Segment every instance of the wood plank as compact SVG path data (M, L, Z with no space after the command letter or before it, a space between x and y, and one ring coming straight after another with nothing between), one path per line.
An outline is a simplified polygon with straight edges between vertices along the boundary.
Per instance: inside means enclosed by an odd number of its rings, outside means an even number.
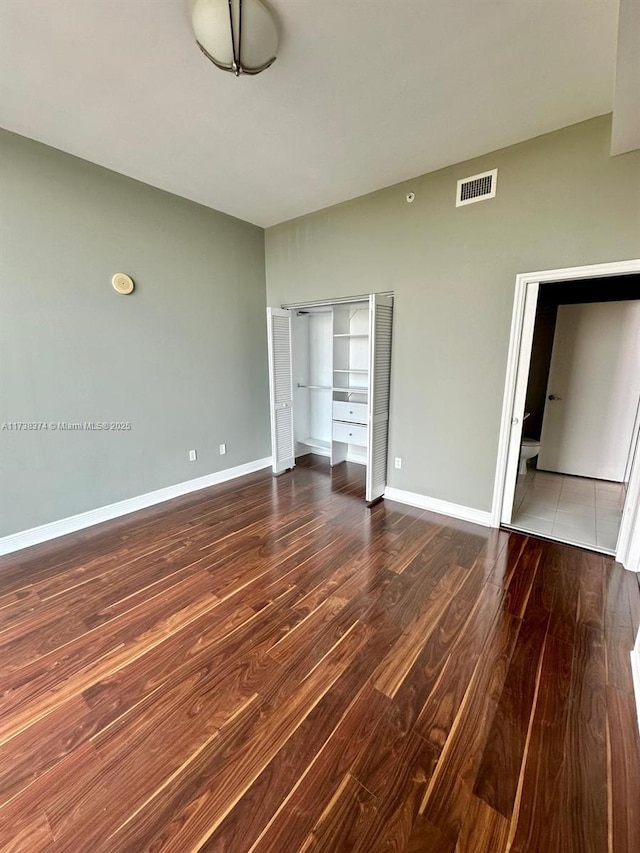
M414 732L410 732L405 738L395 760L388 765L387 779L372 809L369 825L360 829L359 836L353 849L354 853L369 853L386 850L403 850L408 844L424 793L437 765L439 757L438 751Z
M110 820L125 819L127 813L153 797L154 792L162 787L164 779L177 773L204 750L216 748L215 737L244 708L256 707L259 703L256 690L280 668L260 651L260 643L264 653L270 641L270 627L268 623L253 628L246 658L238 659L234 653L234 643L246 648L246 626L235 632L217 650L217 657L200 655L177 673L178 677L158 696L154 694L136 704L92 740L103 763L97 778L78 778L76 798L83 805L88 799L96 804L98 797L87 793L98 780L104 797L104 809L98 809L98 814L108 814ZM60 831L73 838L99 835L101 821L93 819L90 828L78 824L77 819ZM114 791L124 784L131 792L120 804L123 810L120 814L113 804ZM51 818L57 832L59 822L66 821L62 803L51 807ZM277 618L285 602L280 602L274 607L273 618Z
M607 620L604 633L606 649L607 683L619 690L630 695L634 694L633 678L630 663L630 654L634 644L634 637L630 625L618 625L612 624Z
M608 800L606 731L607 719L605 646L602 632L579 623L576 630L566 734L557 808L561 819L554 822L556 835L551 839L556 848L571 853L596 853L607 848Z
M484 624L484 638L489 628L482 609L476 607L479 593L483 586L483 575L480 569L469 572L456 596L448 604L441 618L435 625L424 647L392 701L376 735L376 748L363 753L351 772L370 790L378 796L388 779L388 768L393 765L404 746L405 739L412 730L427 699L438 679L454 645L461 633L474 632L479 624Z
M10 626L15 618L22 618L23 613L28 612L33 612L36 607L41 604L41 600L30 584L28 586L17 591L7 592L0 595L0 632L4 631L6 627Z
M49 770L55 766L91 736L93 729L89 708L81 697L74 697L42 720L39 725L31 726L0 747L0 806L5 804Z
M607 690L607 731L609 770L609 827L610 849L616 853L630 853L637 852L640 840L640 739L637 726L637 714L633 699L630 695L609 686Z
M5 714L0 721L0 741L4 741L52 711L70 697L80 693L96 681L117 670L144 652L163 642L169 634L184 627L203 613L212 610L219 602L209 591L208 581L203 577L194 577L188 585L184 584L171 595L164 597L152 607L121 617L117 631L106 625L87 635L89 642L83 636L21 669L3 680L2 687L9 697L4 704Z
M56 764L0 809L0 849L14 849L21 852L32 850L30 846L21 846L24 838L28 838L36 850L59 850L53 830L46 810L56 797L63 801L68 809L73 810L76 806L74 794L77 779L89 774L99 775L99 761L91 743L84 743L66 755ZM101 795L99 783L93 790L93 794Z
M514 532L510 536L505 548L500 553L499 558L495 563L488 578L489 581L503 588L507 588L514 574L518 564L521 558L531 541L530 537L519 533Z
M508 670L520 627L520 620L504 612L496 621L482 653L482 665L477 665L443 747L441 755L420 807L420 815L439 829L452 840L457 839L464 821L469 799L479 768L486 741Z
M270 633L266 625L276 632L289 613L286 603L278 603L258 617L250 609L228 603L215 609L215 621L208 612L204 614L179 631L116 670L98 679L81 694L91 711L96 733L113 725L135 708L140 714L146 705L153 705L165 686L168 690L170 685L196 671L222 654L225 647L231 652L240 652L252 642L252 635L259 630L256 623L261 620L260 629ZM283 604L285 613L278 609L278 604Z
M509 834L509 821L483 801L475 796L470 796L468 803L468 811L462 826L461 832L454 853L502 853L506 850Z
M314 816L320 807L320 801L326 802L327 788L318 777L315 765L322 766L325 750L332 748L328 742L333 738L341 739L340 727L349 725L352 703L359 709L369 704L356 739L366 753L372 751L367 746L378 742L378 730L389 700L366 686L377 655L388 646L394 637L388 628L384 631L372 631L361 652L269 764L203 847L202 851L228 850L233 851L252 846L272 820L277 820L278 811L290 812L289 801L293 796L297 797L296 813L300 822L298 837L304 837L313 825ZM305 795L298 788L308 785L307 779L320 781L320 790L309 798L311 805L305 812ZM349 762L339 756L339 767L349 769ZM337 771L330 777L339 782Z
M375 800L372 794L360 785L351 775L347 774L322 813L319 819L299 849L300 853L333 853L337 850L355 850L355 845L370 822Z
M580 585L580 552L572 547L553 543L549 545L544 553L540 569L542 573L544 583L550 588L552 598L550 609L551 614L549 626L550 635L571 644L573 640L578 614L578 609Z
M474 788L474 794L502 816L510 819L512 815L536 693L540 682L544 649L550 613L539 607L533 607L527 614L518 636L513 655L483 754Z
M544 551L544 545L542 541L533 539L521 555L508 580L504 604L505 610L518 618L523 618Z
M475 608L466 626L460 632L437 682L426 700L415 725L415 730L439 750L443 748L455 722L466 695L474 673L482 656L485 652L485 643L493 641L492 630L496 618L500 619L500 609L503 602L503 592L492 585L486 585L481 591Z
M619 564L611 563L608 568L605 584L606 591L605 608L605 621L607 625L632 628L631 607L629 596L630 589L627 579L628 574Z
M569 643L549 634L545 647L539 689L533 710L510 830L510 850L514 853L528 853L532 850L552 849L551 842L557 832L557 824L565 819L558 807L560 795L572 667L574 650L573 643Z
M167 844L171 849L196 849L205 843L274 757L348 666L362 644L362 636L352 631L321 664L312 677L304 681L292 692L285 672L281 677L284 681L272 690L277 698L256 699L223 726L218 735L214 736L180 768L178 773L158 789L126 823L121 824L109 840L114 848L123 847L134 849L147 845ZM82 837L86 837L87 828L82 828Z
M393 698L422 650L431 632L444 612L450 599L460 587L466 575L466 570L456 567L443 578L422 603L420 615L396 643L393 650L381 664L374 676L374 686L388 697Z
M406 849L406 853L440 853L454 853L457 843L457 839L453 839L444 833L419 814L414 823L408 842Z
M22 814L18 820L12 819L10 824L3 826L0 822L0 848L5 853L43 853L49 853L55 850L55 843L45 814L41 811L34 811L28 814Z
M601 555L591 554L585 554L582 558L580 567L578 605L578 621L592 628L602 631L604 627L604 617L606 574L605 560Z
M317 816L326 806L339 782L349 770L363 750L370 748L374 741L374 736L382 711L387 707L388 699L368 685L357 696L327 741L314 763L312 770L305 774L264 829L250 849L259 853L278 850L296 850L307 837L315 822Z

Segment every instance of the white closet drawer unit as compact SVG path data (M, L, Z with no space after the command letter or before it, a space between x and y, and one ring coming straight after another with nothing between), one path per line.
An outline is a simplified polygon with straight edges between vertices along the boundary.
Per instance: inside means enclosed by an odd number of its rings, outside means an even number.
M333 424L333 440L363 446L367 446L367 427L334 421Z
M368 407L366 403L356 403L333 401L333 419L353 423L366 424L368 415Z

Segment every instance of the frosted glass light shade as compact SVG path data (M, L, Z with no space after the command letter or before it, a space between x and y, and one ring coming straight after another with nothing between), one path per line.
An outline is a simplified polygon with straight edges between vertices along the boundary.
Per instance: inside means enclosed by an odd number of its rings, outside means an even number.
M266 7L258 0L195 0L192 11L192 23L198 44L211 61L219 68L236 73L257 74L275 61L278 44L278 32L274 21Z

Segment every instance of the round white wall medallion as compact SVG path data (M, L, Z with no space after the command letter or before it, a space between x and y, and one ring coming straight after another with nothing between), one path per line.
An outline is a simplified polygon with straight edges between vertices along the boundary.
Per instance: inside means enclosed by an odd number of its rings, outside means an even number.
M114 289L119 293L125 295L131 294L134 288L134 283L131 277L123 273L117 273L112 278L112 284Z

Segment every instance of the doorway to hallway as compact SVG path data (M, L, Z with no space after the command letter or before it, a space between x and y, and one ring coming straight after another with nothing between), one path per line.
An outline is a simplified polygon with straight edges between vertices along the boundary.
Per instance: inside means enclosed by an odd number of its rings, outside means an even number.
M625 262L593 268L561 271L518 276L499 456L493 517L504 526L617 555L619 550L628 551L635 525L640 473L632 465L638 440L638 402L640 398L640 273L640 262ZM523 439L529 447L522 455L531 457L527 463L520 459Z

